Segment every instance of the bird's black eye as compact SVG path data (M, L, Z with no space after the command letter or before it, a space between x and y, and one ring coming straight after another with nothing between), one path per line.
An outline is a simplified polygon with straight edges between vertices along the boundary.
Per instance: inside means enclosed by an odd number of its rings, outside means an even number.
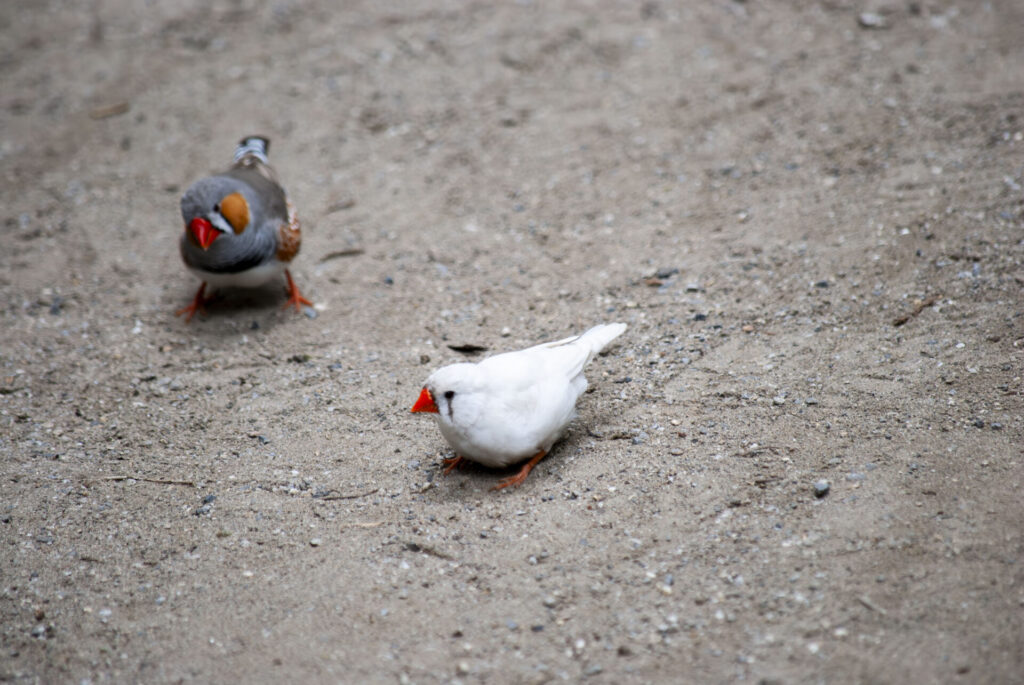
M213 210L214 213L220 213L220 204L218 203L214 205Z
M449 400L450 400L455 396L455 392L453 390L449 390L444 393L444 397Z

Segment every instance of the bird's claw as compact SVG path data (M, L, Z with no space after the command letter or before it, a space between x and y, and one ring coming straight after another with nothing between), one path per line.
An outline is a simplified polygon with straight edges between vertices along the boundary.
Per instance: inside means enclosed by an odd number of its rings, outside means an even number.
M186 323L190 322L197 311L205 314L206 310L204 306L214 298L212 297L207 297L203 294L207 283L203 282L194 297L192 303L176 311L175 316L187 315L185 319Z
M525 479L527 475L521 472L515 476L509 477L502 480L490 489L493 491L497 491L512 486L519 486Z
M313 306L312 302L301 295L289 272L286 268L285 273L289 298L282 308L286 308L293 305L301 313L303 305L308 306Z
M515 475L504 479L490 489L494 491L500 490L512 486L518 486L524 481L534 467L546 454L545 450L541 450L525 464L519 472Z
M442 459L442 464L444 468L441 474L446 475L456 468L460 468L465 461L463 457L456 455L455 457Z

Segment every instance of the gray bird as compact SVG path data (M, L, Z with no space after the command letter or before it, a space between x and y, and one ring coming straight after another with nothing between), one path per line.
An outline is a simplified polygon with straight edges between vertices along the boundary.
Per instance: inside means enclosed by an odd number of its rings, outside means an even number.
M186 267L202 281L191 304L177 311L177 315L186 314L187 322L212 299L205 294L206 287L256 287L283 273L286 279L289 298L284 306L293 305L298 309L312 303L301 295L287 268L299 250L301 242L299 222L291 203L268 163L269 140L258 135L242 139L235 152L233 166L222 174L202 178L188 188L181 199L181 210L185 228L180 240L180 252Z

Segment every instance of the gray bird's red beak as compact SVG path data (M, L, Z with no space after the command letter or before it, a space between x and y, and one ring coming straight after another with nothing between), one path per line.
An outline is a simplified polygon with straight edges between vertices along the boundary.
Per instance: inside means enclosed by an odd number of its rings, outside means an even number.
M435 413L439 413L438 408L429 390L424 386L418 399L411 409L411 412L416 413L420 412Z
M200 217L196 217L189 223L189 229L200 247L205 251L214 242L221 232L213 226L208 220Z

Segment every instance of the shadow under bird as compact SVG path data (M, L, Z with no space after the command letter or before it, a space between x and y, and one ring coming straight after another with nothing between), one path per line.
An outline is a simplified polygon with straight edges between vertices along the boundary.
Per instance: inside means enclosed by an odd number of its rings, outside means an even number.
M188 188L180 200L185 229L180 239L180 252L186 267L202 281L191 304L177 311L177 315L185 314L187 322L212 299L205 294L206 287L257 287L282 274L285 276L289 298L284 306L294 305L297 310L312 303L301 295L287 267L297 254L301 244L300 226L293 207L268 162L269 140L258 135L242 139L235 152L233 166L224 173L200 179Z
M529 459L516 475L502 480L493 489L497 490L522 483L533 468L552 448L576 414L575 404L588 385L583 373L586 365L604 348L627 329L624 323L597 325L581 335L487 358L479 363L458 363L441 368L430 374L411 412L432 414L444 438L455 451L455 456L444 460L446 474L467 459L491 467L505 467Z

